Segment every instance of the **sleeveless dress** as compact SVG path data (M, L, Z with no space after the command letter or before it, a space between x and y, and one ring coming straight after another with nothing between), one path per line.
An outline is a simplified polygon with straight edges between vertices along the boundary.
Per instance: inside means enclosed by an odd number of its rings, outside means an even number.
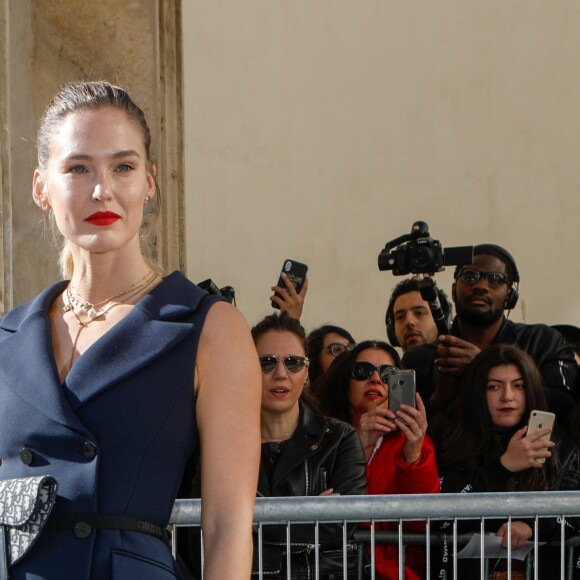
M89 514L131 515L163 527L167 524L186 462L192 453L198 453L194 382L195 358L202 326L209 307L221 298L209 295L175 271L135 305L131 312L90 347L74 364L64 383L60 383L52 349L48 309L67 284L63 281L46 289L34 300L9 312L0 321L0 480L49 474L58 481L58 496L51 518ZM73 529L57 530L45 529L29 554L10 568L10 579L101 580L169 580L181 577L167 545L160 539L136 531L95 529L79 534Z

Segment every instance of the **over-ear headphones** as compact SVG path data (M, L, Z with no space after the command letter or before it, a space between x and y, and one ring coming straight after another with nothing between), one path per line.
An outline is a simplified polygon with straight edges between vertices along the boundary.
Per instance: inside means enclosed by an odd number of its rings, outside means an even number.
M478 244L474 248L474 255L485 254L489 254L495 256L506 264L508 276L510 279L510 285L504 305L504 310L512 310L517 304L519 297L519 288L520 276L513 256L504 248L497 244ZM454 276L456 280L463 266L456 266Z
M386 332L390 344L395 347L401 347L396 336L394 314L394 305L398 297L412 291L419 291L418 284L414 287L409 284L409 290L395 294L397 296L391 298L385 317ZM451 304L442 290L437 287L438 298L443 312L447 326L451 328L452 318L452 309ZM399 284L402 285L409 281L405 280ZM393 293L394 296L398 287L396 287Z

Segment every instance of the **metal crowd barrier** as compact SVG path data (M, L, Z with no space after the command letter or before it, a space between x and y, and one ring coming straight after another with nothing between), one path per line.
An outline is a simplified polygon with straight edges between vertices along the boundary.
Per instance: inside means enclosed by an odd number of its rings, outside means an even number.
M458 522L468 519L481 521L480 553L483 554L484 530L485 518L507 519L509 526L512 520L523 518L534 520L533 550L534 560L538 561L539 544L537 534L540 518L559 518L560 540L550 544L561 553L559 570L554 570L550 580L567 580L573 577L576 550L580 543L580 536L571 536L567 519L580 516L580 491L574 492L553 492L399 495L256 498L254 521L258 530L258 542L264 526L275 524L287 526L287 543L291 543L291 529L293 524L313 524L315 528L314 552L316 565L312 578L318 580L318 525L325 523L343 523L343 565L346 570L346 524L366 522L371 523L370 530L357 530L355 537L356 541L370 547L370 564L363 574L361 561L359 568L359 578L375 579L374 549L377 544L388 543L398 545L399 561L399 579L404 580L404 547L415 543L424 546L426 555L425 580L435 580L431 572L431 548L443 542L442 533L431 531L431 524L440 520L450 521L450 531L446 536L451 543L450 556L452 562L449 577L458 580L457 549L467 542L472 535L458 534ZM200 526L201 500L176 500L171 519L174 551L179 527ZM426 533L404 533L402 524L409 521L427 522ZM398 523L398 532L386 532L375 530L375 524L385 521ZM538 580L538 570L532 567L527 557L526 578ZM507 549L507 578L512 578L511 540ZM480 557L480 579L488 579L487 561ZM288 563L287 577L292 573ZM263 575L260 562L259 579Z

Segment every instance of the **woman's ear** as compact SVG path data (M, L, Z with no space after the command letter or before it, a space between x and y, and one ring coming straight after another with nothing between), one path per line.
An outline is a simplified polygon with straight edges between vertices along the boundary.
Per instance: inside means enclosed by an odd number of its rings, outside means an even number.
M151 165L147 173L147 178L148 190L147 194L151 199L156 193L156 183L155 179L157 171L155 163Z
M453 302L455 303L457 302L456 297L456 282L453 282L452 287L452 292L451 290L452 298Z
M32 195L35 202L43 211L48 212L51 208L46 182L42 173L39 169L36 169L34 173L33 180L33 188Z

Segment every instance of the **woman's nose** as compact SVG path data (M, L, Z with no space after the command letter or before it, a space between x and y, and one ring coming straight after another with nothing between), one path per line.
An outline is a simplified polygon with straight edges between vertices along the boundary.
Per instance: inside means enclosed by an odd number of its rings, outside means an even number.
M283 361L280 360L278 363L274 372L274 376L277 378L286 378L288 375L287 371L284 364L283 365Z
M98 181L95 185L94 190L91 198L95 201L104 201L111 198L110 188L105 178Z
M505 400L512 400L513 398L513 390L511 387L507 386L502 390L502 398Z

